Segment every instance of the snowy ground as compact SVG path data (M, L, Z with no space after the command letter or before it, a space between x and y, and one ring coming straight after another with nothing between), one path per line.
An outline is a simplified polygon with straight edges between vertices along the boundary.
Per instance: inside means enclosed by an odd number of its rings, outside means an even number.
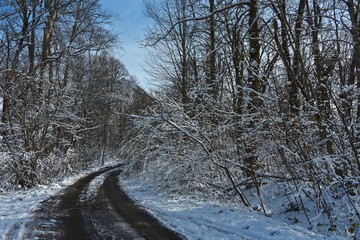
M64 179L56 183L46 186L39 186L33 189L27 190L21 190L13 192L9 192L3 195L0 195L0 239L6 239L6 235L11 231L16 231L17 238L20 239L22 238L22 234L26 223L31 219L32 212L35 211L39 203L44 200L48 198L52 195L56 194L67 186L71 185L75 180L79 178L84 175L77 175L79 176Z
M240 204L222 204L215 202L202 201L189 197L169 196L158 194L151 185L142 185L134 181L122 181L121 185L127 192L150 212L166 225L190 239L218 240L223 239L235 240L244 239L344 239L340 237L331 237L323 235L318 232L308 230L306 226L301 224L289 224L279 217L267 217L257 211L252 211L242 208ZM16 231L16 235L21 239L24 227L27 221L31 219L32 213L37 207L39 203L52 195L58 194L61 190L70 185L90 171L67 178L47 186L39 186L34 189L9 192L0 196L0 239L5 239L9 231ZM89 187L86 198L95 193L96 189L100 186L104 178L100 176L93 180Z
M258 239L265 240L270 239L283 240L318 239L344 239L343 237L329 236L324 235L317 232L308 230L306 226L301 224L288 224L279 217L268 217L258 212L243 208L239 205L231 204L221 204L214 202L202 201L191 198L163 196L155 191L151 190L155 186L147 185L140 185L139 182L128 180L120 183L130 196L143 206L148 211L159 219L166 225L191 240L196 239L216 240L225 239L229 240L250 239Z
M59 193L59 192L75 182L79 179L96 170L100 167L95 167L82 172L76 175L59 180L49 185L41 185L29 190L19 190L5 193L5 194L0 193L0 239L5 239L9 232L18 237L15 239L23 239L24 228L27 222L31 220L32 214L37 208L40 203L50 197ZM92 181L87 192L85 197L90 197L102 183L104 177L100 176ZM105 165L114 165L119 162L109 162Z

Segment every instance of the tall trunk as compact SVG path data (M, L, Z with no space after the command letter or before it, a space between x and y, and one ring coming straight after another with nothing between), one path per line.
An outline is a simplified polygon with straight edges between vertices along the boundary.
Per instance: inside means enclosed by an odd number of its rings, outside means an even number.
M218 84L216 81L216 61L215 40L215 22L214 15L211 15L209 19L209 46L207 58L208 71L207 74L207 83L210 89L210 93L213 98L216 99L218 94ZM209 12L212 13L215 9L215 1L213 0L209 0Z
M182 103L184 106L185 112L188 112L189 97L188 94L188 63L187 59L188 57L187 48L186 43L187 45L187 33L188 29L187 22L182 22L180 31L181 37L181 69L181 89ZM181 4L182 18L186 20L186 1L182 0L181 0Z
M69 72L70 66L70 56L69 58L70 52L70 47L73 43L78 33L79 24L80 18L82 11L82 1L79 1L77 5L76 11L76 15L74 25L73 23L71 35L69 40L69 44L66 50L65 55L65 64L64 75L62 81L59 78L58 83L58 84L60 88L64 88L67 86L68 82Z
M281 59L284 65L286 70L288 83L287 85L288 99L288 103L284 107L287 114L298 116L300 112L300 103L298 97L298 93L299 89L298 84L299 81L297 72L294 67L291 66L291 57L289 47L289 31L292 31L288 27L286 8L286 1L282 0L276 4L273 4L273 8L280 22L281 41L280 42L278 31L278 24L276 20L274 20L274 39Z
M298 88L300 86L304 87L306 85L305 80L302 80L306 77L305 71L301 71L302 61L303 61L301 51L301 47L300 42L301 38L303 17L304 17L305 5L306 0L300 0L299 2L295 23L294 46L293 68L294 75L296 79ZM292 110L291 112L297 115L300 113L300 102L298 98L294 96L294 106L295 107L291 106ZM293 92L293 94L297 94L298 90L294 84L297 84L293 82L291 84L291 92ZM309 99L308 95L311 93L307 93L303 95L305 95L306 99Z
M358 92L360 89L360 19L359 21L360 15L360 4L355 4L353 0L350 0L346 2L347 4L349 13L352 24L352 28L353 48L354 48L353 53L353 62L351 67L351 71L350 80L349 84L355 84ZM360 162L359 158L360 152L360 106L359 101L360 103L360 93L357 97L358 105L356 111L355 127L354 132L355 146L356 150L355 151L355 155L357 162L357 166L360 171Z
M250 64L249 68L249 72L248 81L249 85L253 91L250 92L251 103L250 104L250 113L255 113L260 106L262 105L262 101L259 95L261 91L262 87L261 79L259 75L260 57L260 40L259 42L260 30L258 24L258 13L257 0L250 0L249 19L249 64Z
M24 100L29 98L28 97L28 92L30 89L33 94L37 93L36 92L35 85L35 60L36 40L35 38L36 34L36 28L38 24L40 18L37 15L37 2L36 0L32 0L31 5L32 3L31 22L30 30L29 35L29 44L27 45L29 58L29 66L28 73L27 73L30 78L30 81L28 85L24 91L23 98Z
M53 29L57 20L58 16L58 12L59 8L60 0L48 1L50 0L45 0L45 9L50 12L49 13L44 30L43 40L42 47L41 63L40 68L40 91L41 91L45 90L43 88L46 82L46 68L48 65L48 58L51 53L51 47L52 35Z
M329 85L328 80L329 70L324 68L324 60L322 56L320 48L319 35L319 31L321 27L321 23L322 19L319 4L318 6L317 0L313 0L313 15L311 12L309 5L307 5L308 13L308 20L311 27L312 47L313 52L317 83L317 88L316 101L318 109L318 112L315 116L318 124L319 132L319 136L322 141L325 142L325 146L328 154L334 154L333 145L331 141L328 136L329 131L328 126L331 116L331 111L330 96L328 90Z
M36 20L37 16L36 15L37 11L36 10L35 1L33 0L32 3L32 7L33 7L31 15L32 20L30 30L29 44L27 45L28 49L29 59L29 66L28 75L32 76L34 75L35 67L35 33L37 21Z
M233 65L229 64L228 70L234 78L233 83L234 83L233 92L233 108L236 115L235 120L236 124L235 135L237 150L239 157L242 150L242 142L241 140L243 132L243 124L241 123L244 105L244 89L243 91L244 83L244 66L244 55L242 51L242 44L240 34L240 29L239 24L240 20L239 16L235 16L236 22L234 23L228 18L229 14L224 14L226 25L227 34L229 39L229 43L231 51L230 53L232 57L232 64Z
M287 34L286 9L286 4L285 0L282 0L279 5L280 10L279 11L278 15L281 23L281 46L283 50L284 54L285 61L290 65L291 59L289 48L289 42ZM289 70L292 71L294 70L290 68L287 72L289 83L287 84L287 88L289 100L289 113L295 115L299 115L299 106L297 96L297 92L296 75L292 73L289 72ZM291 76L293 75L294 77Z
M242 114L242 110L243 104L244 93L241 87L243 84L243 69L242 64L244 56L241 52L240 47L240 39L238 31L235 27L232 31L232 40L231 44L232 52L232 60L234 68L235 76L236 92L237 96L235 98L235 105L234 103L236 114L241 115Z
M258 118L257 114L262 103L260 95L262 86L261 81L259 74L260 56L260 40L259 42L260 30L258 24L258 4L257 0L250 0L249 13L249 63L250 65L248 69L248 85L251 90L249 94L250 98L250 101L248 106L248 110L251 116L246 127L249 131L253 132ZM250 135L245 148L246 156L244 160L245 164L245 174L251 176L255 175L255 170L257 167L257 163L258 157L256 154L256 138L253 133Z
M11 99L10 95L13 87L12 83L14 83L16 77L18 64L19 62L21 53L25 47L24 43L29 31L29 22L28 7L25 0L22 0L17 3L19 6L20 11L19 13L22 21L21 34L16 44L17 48L13 57L10 55L11 51L10 47L11 45L11 37L7 33L6 35L8 42L8 53L9 53L8 57L7 70L4 74L5 74L5 86L3 90L4 93L3 98L2 122L7 127L11 127L11 114L10 110L11 104ZM8 131L4 129L3 134L5 135Z

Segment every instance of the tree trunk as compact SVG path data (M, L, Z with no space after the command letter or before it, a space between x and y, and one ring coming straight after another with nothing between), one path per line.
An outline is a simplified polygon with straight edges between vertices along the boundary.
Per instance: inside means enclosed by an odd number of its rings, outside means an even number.
M217 99L218 91L218 85L216 77L216 60L215 39L215 22L214 15L211 15L209 19L209 43L207 57L208 72L207 73L207 83L209 87L211 96L216 100ZM209 9L210 15L215 9L215 1L213 0L209 0Z
M334 154L333 145L331 141L328 136L329 131L328 126L331 116L331 111L330 96L328 90L329 85L328 80L328 76L330 72L324 68L324 60L321 53L319 39L319 31L321 27L321 15L320 8L317 2L317 0L313 0L313 15L311 15L309 4L307 7L308 9L308 19L311 29L312 44L314 59L315 68L316 72L317 86L316 103L317 101L318 112L315 116L318 124L320 140L325 142L325 147L328 154Z
M189 110L189 102L188 89L189 85L188 80L188 67L189 69L187 58L188 58L187 45L186 47L187 41L187 30L188 32L187 22L183 22L181 25L180 33L181 37L181 55L182 53L181 60L181 68L182 66L181 73L181 89L182 103L186 112L190 111ZM182 14L182 18L185 19L186 17L186 1L182 0L181 2L182 6L181 5Z
M248 69L248 84L250 89L251 89L249 94L250 100L248 107L249 114L249 118L247 122L247 129L250 139L246 142L245 151L246 156L244 160L245 166L245 174L249 176L254 176L257 166L258 157L256 153L256 137L253 135L257 134L253 132L257 123L259 109L262 104L262 101L259 95L261 92L261 80L259 76L260 54L260 43L259 39L260 31L258 24L258 4L257 0L250 0L249 19L249 63L250 65Z
M360 89L360 20L359 22L360 4L355 4L353 0L350 0L346 2L347 4L349 13L352 24L352 34L354 49L353 60L351 68L350 80L350 84L355 84L358 92ZM355 155L357 162L357 166L360 171L360 162L359 158L360 152L360 103L359 105L360 99L360 94L358 94L356 99L358 103L357 105L356 114L354 134L355 144L356 150ZM355 81L356 78L356 83Z
M44 87L46 82L52 80L50 79L46 80L46 68L48 64L48 58L51 53L51 47L52 35L53 29L57 20L58 16L58 12L59 8L60 0L48 1L49 0L45 1L45 8L49 13L44 30L42 48L41 62L40 69L40 91L44 91L43 87Z

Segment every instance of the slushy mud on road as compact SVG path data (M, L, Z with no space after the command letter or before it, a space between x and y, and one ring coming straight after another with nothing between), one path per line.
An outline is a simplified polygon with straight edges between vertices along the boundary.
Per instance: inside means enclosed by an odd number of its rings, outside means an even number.
M61 195L55 196L43 202L39 207L35 214L33 221L27 224L25 231L26 239L70 239L74 240L89 239L136 239L173 240L182 239L180 235L168 229L162 225L154 218L134 203L118 185L118 177L121 171L120 166L116 166L97 171L79 180L72 185L65 189ZM104 180L94 196L86 198L86 192L91 181L103 174ZM12 235L7 237L12 240Z

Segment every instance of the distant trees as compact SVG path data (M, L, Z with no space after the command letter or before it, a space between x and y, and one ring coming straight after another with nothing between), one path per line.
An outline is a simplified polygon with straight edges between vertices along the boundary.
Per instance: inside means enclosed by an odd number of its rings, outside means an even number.
M148 69L160 83L160 90L156 95L157 103L145 117L136 119L136 126L141 126L145 137L153 140L143 143L143 151L138 153L141 157L133 156L135 165L146 174L155 169L161 160L163 174L157 174L154 178L165 183L171 189L181 191L185 185L196 190L209 188L223 196L231 188L245 205L251 205L243 191L246 183L252 182L257 190L257 195L261 199L262 181L271 178L280 182L284 180L296 190L303 184L308 184L312 190L312 196L319 208L328 211L324 191L342 191L331 188L337 184L343 186L347 192L351 191L359 173L359 63L359 3L352 1L336 1L300 0L291 2L282 0L266 1L224 1L182 0L172 1L164 0L156 2L148 1L147 13L156 22L145 37L144 44L150 48L152 62ZM175 174L187 177L178 179ZM145 159L140 162L134 159Z
M0 176L5 178L7 183L29 186L46 180L61 172L84 166L100 159L100 154L118 147L126 131L127 123L123 115L131 112L130 107L136 100L136 83L128 73L123 64L108 53L111 48L116 47L117 38L105 28L111 17L101 10L98 0L53 0L21 0L15 1L5 0L0 2L0 89L2 109L1 120L1 151L7 154L6 164L2 164Z

